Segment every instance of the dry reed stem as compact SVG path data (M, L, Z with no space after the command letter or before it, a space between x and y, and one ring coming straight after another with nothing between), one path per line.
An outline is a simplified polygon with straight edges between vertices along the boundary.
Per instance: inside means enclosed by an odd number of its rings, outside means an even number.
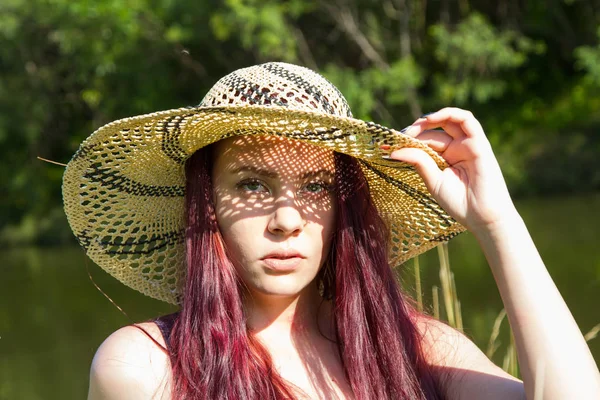
M596 338L600 332L600 324L594 326L589 332L584 335L584 338L586 342L588 342Z
M433 315L435 319L440 319L440 314L439 293L439 289L437 286L433 286L432 289L433 309Z
M415 281L416 298L417 302L417 308L419 312L423 312L423 306L422 289L421 284L420 267L419 258L417 255L414 259Z
M450 295L453 306L453 310L455 317L455 324L456 324L455 328L463 332L462 316L461 311L461 304L458 298L455 282L454 275L451 271L449 274L451 291ZM449 261L448 264L449 266Z
M464 332L463 321L462 319L461 304L457 297L455 304L455 311L456 315L457 329L462 332Z
M451 270L450 266L447 241L438 246L437 245L440 268L439 273L443 299L447 322L452 327L463 332L463 323L461 307L461 303L458 297L454 275ZM518 377L519 371L516 347L512 331L510 331L510 341L503 359L502 369L513 376ZM506 312L503 308L496 318L489 341L486 354L491 359L493 355L499 347L500 343L498 340L501 324L506 316ZM433 315L436 319L440 319L440 309L439 286L432 286L433 306ZM418 297L420 297L420 289L421 287L419 261L415 260L415 276L418 280L417 286L418 290ZM600 324L591 330L586 337L589 340L596 337L600 330Z
M41 156L37 156L37 160L38 159L45 162L61 166L65 167L68 165L66 164L55 161L40 157Z
M437 247L439 260L440 262L440 267L439 276L442 289L442 297L443 295L445 309L448 322L452 327L456 328L456 323L454 303L453 299L455 298L452 293L451 275L447 253L445 250L447 247L447 243L443 243Z
M504 357L502 369L506 372L515 377L518 377L518 362L516 353L516 349L513 332L511 330L510 338L510 342L506 353Z
M506 312L505 309L502 309L496 318L493 327L488 344L486 352L487 357L491 359L498 348L501 343L497 340L499 335L500 331L501 324L506 316Z

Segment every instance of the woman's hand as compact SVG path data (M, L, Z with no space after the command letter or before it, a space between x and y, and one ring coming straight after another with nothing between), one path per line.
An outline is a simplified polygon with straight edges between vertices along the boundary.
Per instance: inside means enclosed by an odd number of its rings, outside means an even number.
M415 166L431 194L448 213L471 231L485 230L506 219L515 216L516 212L498 164L491 147L480 124L471 112L457 108L445 108L434 113L421 117L404 132L426 143L447 161L450 167L441 171L431 157L421 150L414 148L403 148L392 152L390 158L406 162Z

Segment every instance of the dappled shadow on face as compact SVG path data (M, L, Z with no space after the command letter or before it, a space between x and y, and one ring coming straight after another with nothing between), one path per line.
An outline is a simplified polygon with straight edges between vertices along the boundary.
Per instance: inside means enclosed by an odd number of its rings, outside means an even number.
M295 296L313 280L329 252L335 224L335 165L333 152L300 142L272 136L245 136L222 140L213 149L212 181L216 220L230 257L245 285L254 288L255 294L259 293L275 295ZM298 268L288 266L299 261Z
M300 142L272 136L244 136L222 140L213 149L212 181L216 220L231 260L235 266L243 284L256 294L295 296L313 281L329 252L335 224L335 165L333 152Z
M283 138L268 136L243 136L223 140L214 147L212 177L217 215L234 221L240 218L250 218L269 214L281 206L295 208L305 221L322 222L325 213L331 212L334 205L335 172L333 152L308 144Z

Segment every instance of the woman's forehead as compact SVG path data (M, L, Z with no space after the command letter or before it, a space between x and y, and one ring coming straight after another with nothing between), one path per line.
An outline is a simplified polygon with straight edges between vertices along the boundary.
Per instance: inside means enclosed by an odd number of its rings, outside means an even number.
M248 166L272 170L281 174L302 175L303 172L321 170L334 171L334 160L333 151L295 140L273 136L254 136L241 136L225 139L217 143L215 154L215 163L217 167L233 170L242 166Z

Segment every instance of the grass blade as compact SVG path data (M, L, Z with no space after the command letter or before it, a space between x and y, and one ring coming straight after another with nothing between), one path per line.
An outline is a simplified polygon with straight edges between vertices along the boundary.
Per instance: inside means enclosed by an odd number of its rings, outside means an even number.
M498 338L500 331L501 324L506 316L506 312L505 309L502 309L496 318L493 327L488 344L486 352L487 357L491 359L498 348L500 344Z
M421 284L420 267L419 258L417 255L414 259L415 284L416 296L417 304L417 308L419 312L423 312L423 306L422 289Z

